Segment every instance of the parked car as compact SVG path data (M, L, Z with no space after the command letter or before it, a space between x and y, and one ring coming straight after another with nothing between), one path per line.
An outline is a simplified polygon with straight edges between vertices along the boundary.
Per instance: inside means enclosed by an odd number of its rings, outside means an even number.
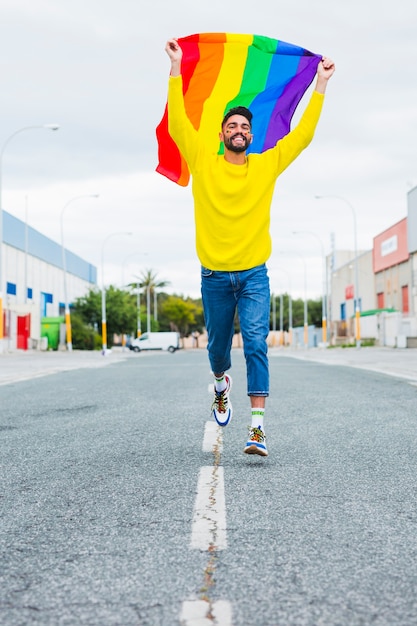
M145 333L138 338L132 340L129 344L130 351L138 352L148 350L165 350L173 353L180 348L179 339L179 333L175 332L152 332L148 333Z

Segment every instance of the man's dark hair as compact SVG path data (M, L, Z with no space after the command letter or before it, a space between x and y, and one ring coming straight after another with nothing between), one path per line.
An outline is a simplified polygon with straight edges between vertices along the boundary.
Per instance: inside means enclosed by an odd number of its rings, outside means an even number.
M245 117L248 121L250 125L253 117L253 115L249 109L243 106L236 106L227 111L227 112L224 117L222 123L222 128L229 118L234 115L240 115Z

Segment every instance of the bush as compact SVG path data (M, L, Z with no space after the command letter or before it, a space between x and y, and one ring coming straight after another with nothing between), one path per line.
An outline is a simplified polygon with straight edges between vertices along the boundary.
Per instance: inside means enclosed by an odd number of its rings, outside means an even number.
M102 346L102 337L90 326L85 324L80 316L75 313L71 314L72 336L73 349L84 350L100 350Z

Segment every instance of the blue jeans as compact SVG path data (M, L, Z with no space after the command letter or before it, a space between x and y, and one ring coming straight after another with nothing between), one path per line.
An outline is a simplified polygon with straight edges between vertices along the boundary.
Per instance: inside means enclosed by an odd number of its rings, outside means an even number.
M204 267L201 268L201 288L206 326L208 334L208 351L211 368L214 373L223 373L231 367L231 350L234 331L234 319L237 308L242 335L247 374L247 391L249 396L269 396L269 376L267 339L269 331L270 299L269 280L265 264L248 270L228 272L224 271L214 271Z

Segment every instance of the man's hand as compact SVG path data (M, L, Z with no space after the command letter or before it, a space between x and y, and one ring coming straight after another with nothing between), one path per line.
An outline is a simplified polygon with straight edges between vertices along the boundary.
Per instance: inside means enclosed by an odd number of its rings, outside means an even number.
M171 61L171 76L179 76L181 72L182 49L178 43L177 39L173 38L168 40L166 44L165 49Z
M331 59L327 57L323 57L321 61L319 62L317 70L317 76L316 91L324 94L327 86L328 81L335 71L335 64Z
M328 80L333 74L335 70L335 65L333 61L329 58L324 56L318 66L317 71L318 75Z

